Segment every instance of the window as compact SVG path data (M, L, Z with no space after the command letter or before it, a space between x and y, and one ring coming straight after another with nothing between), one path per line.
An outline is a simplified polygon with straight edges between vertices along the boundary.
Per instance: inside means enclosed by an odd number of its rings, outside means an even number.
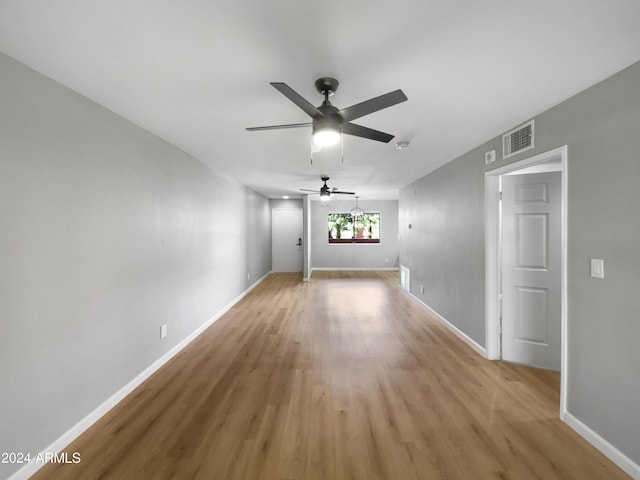
M380 243L380 213L366 213L357 216L353 216L349 213L333 213L328 215L328 239L329 243Z

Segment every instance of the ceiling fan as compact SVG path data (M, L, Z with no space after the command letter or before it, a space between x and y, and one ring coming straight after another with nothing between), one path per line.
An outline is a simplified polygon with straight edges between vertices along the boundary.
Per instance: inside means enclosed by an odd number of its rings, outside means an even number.
M245 128L249 131L254 131L306 127L311 126L314 143L320 146L332 145L338 142L342 133L377 141L387 143L394 137L390 134L355 124L350 121L408 100L406 95L399 89L340 110L332 105L328 98L337 90L339 83L335 78L327 77L321 77L315 81L315 89L324 96L324 100L320 106L315 107L286 84L279 82L271 82L270 84L305 112L312 118L312 122Z
M317 194L319 193L321 201L328 201L332 195L337 194L350 195L354 195L356 192L350 192L337 190L335 187L328 187L327 182L330 178L327 176L322 176L321 179L324 183L322 187L321 187L319 191L316 190L300 189L300 191L307 192L313 192L310 194Z

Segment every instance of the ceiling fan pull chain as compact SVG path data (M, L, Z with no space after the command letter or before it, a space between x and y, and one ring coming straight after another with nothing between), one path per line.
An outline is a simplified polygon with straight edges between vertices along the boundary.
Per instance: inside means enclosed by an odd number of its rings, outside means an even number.
M341 135L341 162L344 163L344 135Z

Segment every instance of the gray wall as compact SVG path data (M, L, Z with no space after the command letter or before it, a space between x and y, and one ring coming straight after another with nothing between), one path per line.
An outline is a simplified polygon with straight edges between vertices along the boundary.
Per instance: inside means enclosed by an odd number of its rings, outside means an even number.
M535 117L535 148L506 160L499 160L489 168L483 165L484 152L494 148L501 159L501 136L497 137L401 190L400 195L400 263L412 268L411 292L427 303L480 344L484 346L484 262L483 177L484 171L568 144L568 411L636 463L640 465L640 347L640 294L640 224L638 217L640 198L640 62ZM589 276L589 258L604 258L606 279L600 281ZM419 284L425 285L425 296L420 295Z
M380 212L381 240L379 244L329 244L327 232L328 213L347 213L355 206L355 199L343 200L332 198L326 205L319 201L312 201L310 217L311 225L311 265L312 269L326 268L381 269L398 267L398 200L359 200L359 206L368 212Z
M90 101L0 54L0 392L0 452L37 452L46 447L233 300L250 286L246 276L258 280L270 270L270 208L268 199L216 173L183 152ZM0 478L6 477L19 466L0 465ZM168 337L159 339L159 326L168 324Z
M480 345L485 344L484 305L484 192L483 163L475 160L483 157L483 153L476 151L452 162L400 191L399 209L400 237L400 264L411 269L411 292ZM424 295L420 289L420 285L424 285Z

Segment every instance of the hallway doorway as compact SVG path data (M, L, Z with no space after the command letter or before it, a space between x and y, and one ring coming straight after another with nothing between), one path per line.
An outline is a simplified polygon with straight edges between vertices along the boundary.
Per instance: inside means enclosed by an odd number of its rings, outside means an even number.
M566 333L566 168L567 150L564 146L485 173L485 216L486 220L485 241L486 267L486 337L487 357L493 360L500 359L531 366L560 371L561 377L560 413L562 418L566 403L566 360L567 356Z

